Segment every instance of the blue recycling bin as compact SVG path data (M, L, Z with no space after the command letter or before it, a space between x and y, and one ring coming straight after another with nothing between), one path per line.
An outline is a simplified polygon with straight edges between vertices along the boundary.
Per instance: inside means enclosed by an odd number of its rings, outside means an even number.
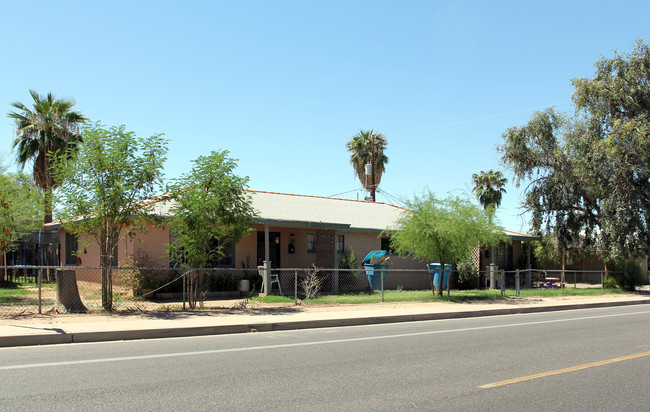
M362 262L366 272L370 288L373 290L381 290L382 277L383 275L384 283L388 272L388 265L382 264L374 264L368 263L374 258L380 258L386 255L387 252L384 249L379 251L372 251L366 256Z
M431 263L426 265L430 273L434 274L433 280L433 284L436 289L440 290L441 272L441 263ZM449 278L451 274L452 268L452 264L445 264L445 268L444 273L442 284L442 290L447 289Z

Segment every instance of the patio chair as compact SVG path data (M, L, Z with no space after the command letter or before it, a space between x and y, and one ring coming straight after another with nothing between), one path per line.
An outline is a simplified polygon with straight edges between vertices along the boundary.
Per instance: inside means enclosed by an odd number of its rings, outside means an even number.
M270 279L270 285L269 287L270 291L266 291L267 295L271 293L269 292L273 290L273 285L276 284L279 291L280 295L282 295L281 285L279 281L279 275L280 274L271 272ZM258 273L262 278L262 282L260 288L260 293L265 293L264 286L264 266L258 266Z

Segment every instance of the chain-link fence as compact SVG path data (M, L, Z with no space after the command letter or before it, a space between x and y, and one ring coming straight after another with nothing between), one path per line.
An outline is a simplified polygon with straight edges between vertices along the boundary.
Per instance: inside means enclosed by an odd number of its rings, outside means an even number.
M563 289L567 288L580 289L605 289L607 276L609 275L616 285L615 279L625 276L625 272L615 271L573 270L547 270L531 269L507 271L497 269L493 271L488 270L482 273L482 280L485 288L500 289L503 296L513 292L518 296L521 289ZM642 278L632 282L639 284L645 284L649 281L647 274Z
M97 312L109 307L117 311L147 311L180 310L191 308L209 308L232 307L232 301L262 294L283 296L285 302L308 300L315 296L357 294L395 290L431 290L433 277L437 286L447 289L447 282L452 290L487 289L501 289L503 295L518 295L520 290L526 288L554 289L561 288L604 288L605 271L548 271L532 270L481 272L459 274L457 271L433 274L427 270L382 268L372 270L360 269L270 268L266 288L264 280L265 268L240 268L188 269L157 267L124 267L104 269L96 267L0 266L0 316L8 316L60 312Z

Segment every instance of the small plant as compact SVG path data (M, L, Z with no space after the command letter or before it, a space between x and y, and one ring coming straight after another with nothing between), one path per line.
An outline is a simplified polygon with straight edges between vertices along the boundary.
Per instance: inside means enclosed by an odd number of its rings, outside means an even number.
M349 247L345 249L342 259L339 264L339 268L349 270L351 271L342 272L339 276L339 289L344 290L351 288L356 282L357 277L360 273L352 270L360 268L358 263L353 249Z
M357 262L355 254L353 248L348 247L345 250L342 258L339 265L339 268L344 269L357 269L359 266Z
M323 279L317 275L319 271L316 267L312 265L313 267L312 269L307 271L307 275L305 277L301 282L302 287L305 295L305 301L312 299L318 294L321 288Z
M204 309L205 308L204 304L207 299L208 295L208 290L205 290L201 292L199 296L198 303L200 309Z
M250 302L250 300L248 296L244 297L246 298L233 305L232 308L235 309L245 309L249 306Z
M616 289L618 288L618 284L616 278L612 276L610 276L604 279L604 288L607 289Z

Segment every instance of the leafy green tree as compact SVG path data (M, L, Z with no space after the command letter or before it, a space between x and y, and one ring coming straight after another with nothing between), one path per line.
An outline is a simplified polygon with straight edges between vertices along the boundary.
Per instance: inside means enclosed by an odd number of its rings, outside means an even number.
M577 110L585 113L589 121L587 131L595 136L595 151L604 162L606 175L600 180L606 182L604 200L601 204L602 222L598 245L607 261L625 261L647 253L650 245L650 44L638 40L631 54L615 52L614 58L608 59L601 57L596 64L596 72L593 79L578 78L573 80L575 91L573 98Z
M508 180L503 176L501 171L488 170L488 172L482 171L478 174L472 174L472 181L474 185L473 190L484 209L486 209L490 206L492 206L496 209L501 205L502 195L507 192L504 187Z
M51 162L53 158L49 155L55 151L64 152L82 140L80 132L81 125L88 120L84 115L77 111L71 110L75 103L69 100L57 99L50 93L45 96L41 96L33 90L29 90L33 100L33 110L18 101L11 104L18 112L9 112L8 117L15 120L17 136L13 144L18 164L24 168L27 162L33 161L33 175L35 183L44 190L44 223L52 222L52 192L60 183L51 173Z
M43 205L43 196L42 191L38 188L30 177L21 172L17 173L4 173L0 174L0 201L2 213L0 215L0 226L3 233L10 232L17 230L27 230L36 229L42 227Z
M176 240L167 247L171 257L177 261L181 262L181 266L190 269L187 279L188 293L188 301L190 308L195 308L203 291L203 274L201 269L207 267L210 262L223 255L223 247L228 243L235 243L250 232L256 216L250 195L246 190L248 179L237 176L234 172L237 165L236 160L230 158L228 151L213 151L208 155L199 157L194 161L191 172L174 181L169 190L170 196L175 200L170 210L173 217L169 227Z
M533 242L533 260L538 268L543 269L548 269L555 263L559 262L562 257L558 255L558 251L551 237L547 235L542 237L539 241Z
M5 258L6 252L10 250L12 241L18 240L21 231L35 229L42 226L43 208L43 196L41 190L38 188L30 177L21 172L17 173L3 173L0 176L0 252ZM0 281L4 280L4 269L3 274ZM2 262L7 262L4 257Z
M388 162L388 158L384 152L387 146L387 141L384 135L371 129L366 131L362 130L356 135L346 144L347 150L351 153L350 162L353 167L355 175L359 178L364 188L370 192L373 202L376 198L375 194L377 186L380 184L381 178L385 170L385 166ZM372 172L370 175L366 174L366 164L372 164Z
M527 184L524 205L532 214L532 228L540 233L542 228L555 235L559 251L581 250L592 253L598 252L605 262L625 261L647 253L650 238L650 46L638 41L632 54L616 54L612 59L601 58L596 64L596 73L593 79L573 79L575 90L573 97L577 113L573 116L557 112L553 109L535 113L527 125L508 129L504 134L505 143L500 147L503 162L513 170L517 186L523 182Z
M415 196L413 200L407 202L406 210L398 221L396 229L391 234L391 246L401 255L412 255L417 259L426 263L437 262L443 265L456 263L471 258L473 249L478 246L482 247L497 244L502 241L507 241L507 237L503 233L503 229L495 224L490 214L467 199L451 196L445 199L438 199L431 192L427 192L421 197ZM433 274L431 274L432 291L435 296L435 289L433 283ZM442 287L438 292L442 296ZM448 285L448 292L451 278Z
M132 132L126 131L125 126L107 128L98 122L83 129L83 144L79 145L77 152L70 154L74 161L55 161L54 177L62 183L57 193L60 204L60 218L64 229L80 236L94 239L100 245L100 264L102 272L102 309L109 311L113 309L112 292L112 269L118 265L114 258L119 240L127 236L131 236L138 230L144 230L152 204L148 202L154 194L162 190L163 165L166 159L167 141L157 134L147 138L139 138Z

